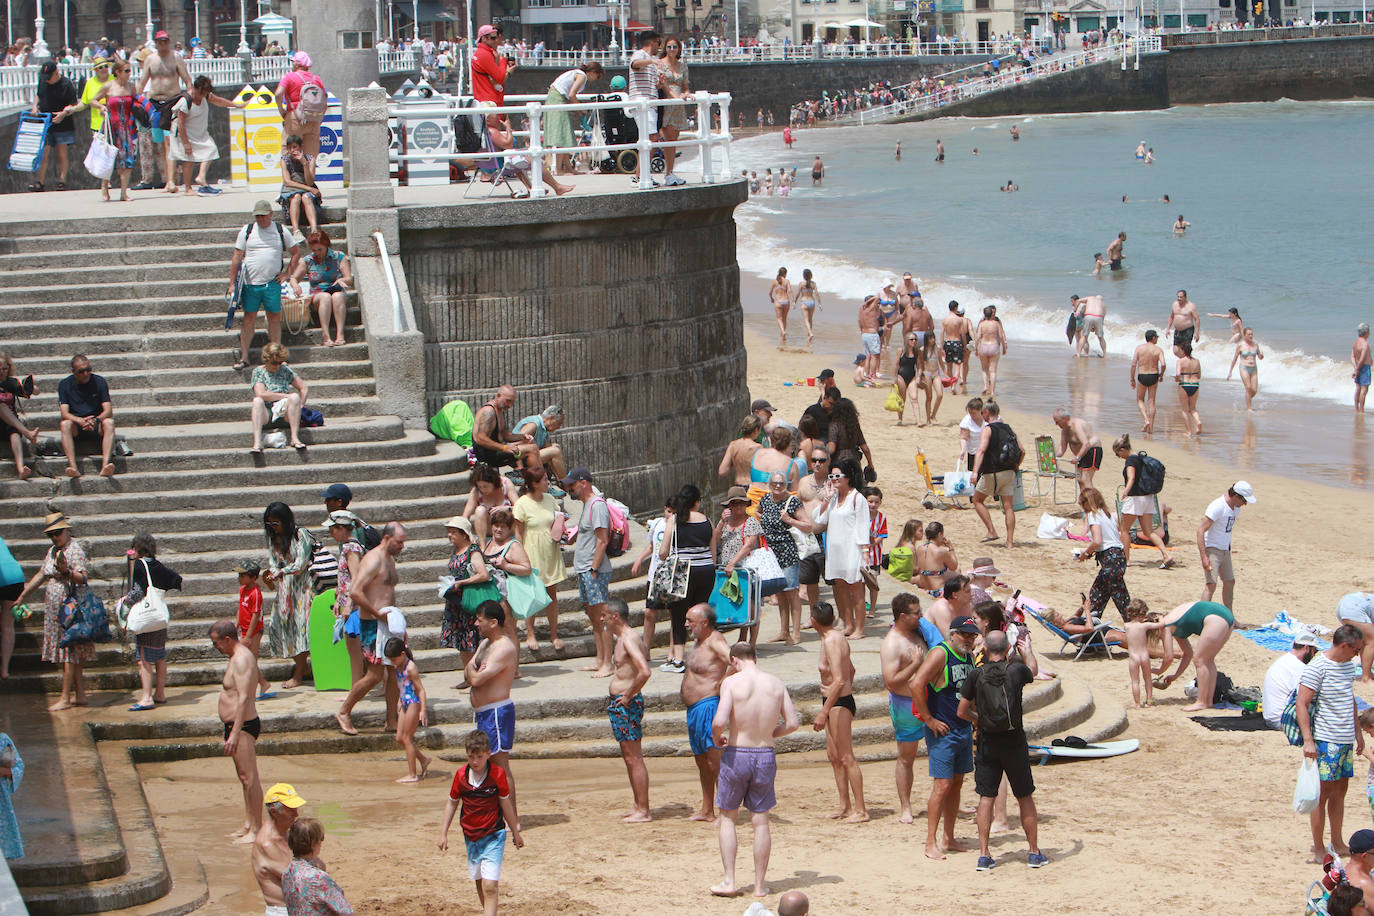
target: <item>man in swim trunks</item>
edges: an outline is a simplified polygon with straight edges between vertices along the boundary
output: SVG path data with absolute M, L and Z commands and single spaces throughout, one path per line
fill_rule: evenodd
M 255 708 L 255 695 L 260 675 L 256 656 L 238 640 L 237 622 L 230 620 L 217 620 L 209 630 L 212 647 L 229 658 L 218 699 L 218 713 L 223 725 L 223 752 L 233 759 L 242 787 L 246 820 L 240 830 L 232 835 L 238 844 L 251 844 L 263 823 L 263 794 L 256 761 L 255 745 L 261 729 L 261 722 Z
M 150 116 L 150 128 L 155 160 L 165 179 L 165 191 L 175 192 L 175 184 L 169 156 L 168 142 L 171 138 L 176 117 L 171 109 L 182 96 L 183 91 L 190 93 L 192 82 L 184 60 L 173 52 L 167 31 L 158 31 L 155 35 L 155 53 L 147 56 L 142 63 L 142 74 L 137 89 L 137 94 L 146 94 L 152 104 Z
M 1374 663 L 1374 593 L 1356 591 L 1345 595 L 1338 601 L 1337 612 L 1338 619 L 1344 624 L 1351 624 L 1359 629 L 1365 640 L 1364 647 L 1361 653 L 1361 683 L 1372 683 L 1374 679 L 1371 675 L 1371 663 Z
M 852 722 L 857 710 L 853 695 L 854 669 L 848 639 L 834 627 L 835 610 L 829 603 L 821 602 L 811 608 L 812 624 L 820 638 L 819 671 L 823 705 L 813 721 L 813 730 L 826 732 L 827 753 L 839 788 L 840 808 L 829 817 L 849 823 L 862 823 L 869 819 L 863 795 L 862 773 L 853 752 L 852 737 Z
M 937 139 L 936 144 L 936 152 L 935 161 L 938 163 L 942 163 L 945 159 L 945 150 L 941 139 Z
M 513 433 L 506 426 L 505 413 L 515 404 L 516 394 L 514 387 L 508 384 L 500 386 L 495 397 L 480 408 L 474 416 L 473 437 L 473 451 L 477 460 L 497 468 L 507 466 L 519 468 L 522 464 L 531 469 L 542 465 L 539 449 L 532 436 Z
M 702 603 L 689 608 L 685 623 L 695 639 L 695 647 L 689 651 L 679 695 L 685 707 L 690 744 L 699 773 L 702 790 L 702 805 L 688 820 L 711 822 L 715 820 L 714 800 L 719 769 L 721 751 L 712 738 L 712 723 L 719 701 L 720 686 L 729 670 L 729 646 L 722 634 L 717 630 L 715 613 L 709 604 Z
M 1222 604 L 1232 609 L 1235 582 L 1231 554 L 1232 532 L 1239 508 L 1257 501 L 1252 486 L 1246 481 L 1241 480 L 1232 485 L 1227 492 L 1210 503 L 1197 530 L 1197 543 L 1205 576 L 1202 601 L 1211 601 L 1219 577 L 1222 583 Z
M 1136 395 L 1137 407 L 1144 422 L 1142 432 L 1149 433 L 1153 432 L 1157 401 L 1157 384 L 1165 372 L 1166 360 L 1165 352 L 1157 345 L 1158 333 L 1152 329 L 1145 332 L 1145 342 L 1137 346 L 1134 352 L 1129 373 L 1130 385 Z
M 968 323 L 964 317 L 958 314 L 959 306 L 957 301 L 951 300 L 948 306 L 948 313 L 942 320 L 941 324 L 944 358 L 944 371 L 947 376 L 958 377 L 964 362 L 966 332 Z
M 613 597 L 606 601 L 604 618 L 615 644 L 613 655 L 614 670 L 610 680 L 607 711 L 613 736 L 618 743 L 632 789 L 633 807 L 621 820 L 626 823 L 646 823 L 652 820 L 648 799 L 649 781 L 641 746 L 644 703 L 642 691 L 651 674 L 646 650 L 640 634 L 629 626 L 627 605 L 622 599 Z
M 930 312 L 926 309 L 920 293 L 911 282 L 911 291 L 908 295 L 908 307 L 903 317 L 903 332 L 906 337 L 917 335 L 917 345 L 916 349 L 917 361 L 916 366 L 918 373 L 926 368 L 926 361 L 934 352 L 934 323 Z M 904 283 L 911 276 L 907 274 L 904 279 Z
M 1352 362 L 1354 369 L 1352 377 L 1355 382 L 1355 409 L 1357 413 L 1363 413 L 1365 409 L 1365 401 L 1371 382 L 1371 351 L 1369 343 L 1370 327 L 1369 323 L 1361 322 L 1357 327 L 1357 335 L 1352 350 Z
M 946 852 L 965 849 L 955 839 L 953 831 L 959 808 L 959 798 L 965 775 L 973 771 L 973 738 L 971 724 L 958 716 L 959 692 L 972 669 L 972 646 L 980 632 L 976 623 L 968 616 L 961 616 L 951 622 L 945 642 L 931 649 L 916 674 L 912 687 L 913 707 L 927 728 L 927 747 L 932 788 L 928 803 L 927 843 L 924 854 L 930 859 L 943 860 Z M 942 817 L 944 821 L 944 836 L 938 836 Z
M 287 841 L 288 830 L 298 817 L 300 808 L 307 803 L 289 784 L 279 783 L 270 787 L 264 796 L 267 818 L 255 836 L 251 858 L 253 872 L 264 898 L 266 916 L 288 916 L 281 884 L 283 874 L 294 858 Z
M 380 683 L 384 683 L 387 729 L 395 729 L 400 691 L 395 678 L 387 675 L 386 669 L 389 664 L 382 651 L 387 638 L 396 635 L 384 621 L 390 611 L 394 610 L 399 576 L 395 558 L 404 550 L 407 531 L 400 523 L 392 522 L 383 527 L 381 543 L 365 554 L 349 587 L 349 598 L 359 614 L 360 632 L 359 639 L 365 665 L 363 675 L 352 687 L 334 716 L 344 734 L 358 735 L 350 717 L 353 707 Z
M 1106 311 L 1104 299 L 1101 295 L 1091 295 L 1077 300 L 1077 305 L 1082 308 L 1076 351 L 1076 356 L 1088 356 L 1090 348 L 1090 337 L 1095 334 L 1099 341 L 1102 359 L 1106 357 L 1106 346 L 1103 330 Z
M 901 593 L 892 599 L 893 626 L 884 637 L 880 647 L 880 659 L 882 675 L 889 694 L 889 711 L 894 730 L 898 752 L 895 770 L 896 786 L 899 803 L 901 824 L 914 823 L 911 800 L 914 772 L 914 763 L 925 728 L 922 722 L 915 717 L 912 705 L 912 682 L 927 653 L 927 645 L 918 633 L 921 616 L 919 601 L 913 593 Z
M 1342 843 L 1344 803 L 1349 781 L 1353 776 L 1353 757 L 1365 753 L 1364 731 L 1360 725 L 1352 685 L 1359 675 L 1359 666 L 1354 660 L 1360 655 L 1364 641 L 1357 627 L 1343 625 L 1332 634 L 1330 648 L 1318 654 L 1305 668 L 1300 678 L 1296 701 L 1297 723 L 1302 736 L 1304 757 L 1316 762 L 1320 780 L 1320 800 L 1310 814 L 1313 860 L 1321 860 L 1325 853 L 1325 819 L 1330 816 L 1330 839 L 1338 854 L 1345 855 L 1351 851 Z
M 1112 240 L 1107 248 L 1106 256 L 1110 270 L 1117 271 L 1122 269 L 1122 262 L 1124 258 L 1124 242 L 1127 237 L 1127 233 L 1123 231 L 1118 234 L 1116 239 Z
M 1061 442 L 1055 457 L 1063 457 L 1071 448 L 1078 470 L 1080 489 L 1092 487 L 1094 473 L 1100 469 L 1103 457 L 1103 448 L 1100 440 L 1096 435 L 1091 424 L 1081 418 L 1072 417 L 1066 409 L 1060 408 L 1053 413 L 1053 421 L 1061 430 Z
M 508 755 L 512 751 L 515 727 L 515 707 L 510 695 L 519 656 L 519 647 L 505 631 L 505 610 L 499 602 L 488 600 L 477 607 L 476 622 L 482 640 L 472 658 L 465 667 L 464 676 L 470 686 L 474 726 L 485 733 L 490 741 L 490 761 L 501 767 L 507 775 L 512 811 L 515 816 L 515 830 L 519 827 L 516 786 Z
M 813 161 L 812 165 L 811 174 L 813 186 L 821 186 L 824 175 L 824 166 L 820 155 L 818 154 Z
M 1176 357 L 1183 357 L 1183 344 L 1188 344 L 1194 348 L 1202 342 L 1201 336 L 1200 319 L 1197 307 L 1189 300 L 1185 290 L 1180 289 L 1171 305 L 1170 317 L 1164 333 L 1168 334 L 1173 330 L 1173 351 Z
M 876 381 L 882 347 L 882 322 L 879 309 L 879 299 L 875 296 L 868 296 L 863 301 L 858 312 L 858 325 L 861 336 L 863 363 L 863 375 L 870 382 Z
M 769 812 L 776 804 L 774 785 L 777 769 L 774 740 L 798 729 L 800 722 L 788 692 L 780 679 L 759 669 L 755 647 L 746 642 L 738 642 L 730 648 L 730 675 L 722 684 L 720 702 L 712 725 L 714 744 L 723 747 L 716 799 L 719 846 L 724 869 L 723 881 L 709 890 L 715 895 L 733 897 L 739 893 L 735 881 L 735 861 L 737 849 L 736 816 L 741 803 L 751 812 L 754 834 L 755 898 L 769 895 L 765 877 L 771 850 Z

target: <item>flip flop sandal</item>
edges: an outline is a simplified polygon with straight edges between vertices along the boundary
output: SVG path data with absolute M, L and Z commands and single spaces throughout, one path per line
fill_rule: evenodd
M 32 192 L 40 192 L 44 191 L 44 187 L 43 183 L 39 182 L 33 182 L 28 185 L 28 190 Z
M 156 707 L 153 705 L 135 704 L 128 707 L 128 711 L 147 711 L 152 710 Z
M 58 182 L 55 186 L 55 190 L 60 191 L 65 191 L 66 187 L 65 182 Z

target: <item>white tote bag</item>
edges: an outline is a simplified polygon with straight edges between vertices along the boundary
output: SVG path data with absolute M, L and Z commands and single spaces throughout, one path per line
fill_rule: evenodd
M 156 588 L 152 585 L 151 575 L 145 558 L 143 564 L 148 582 L 144 598 L 129 609 L 126 625 L 126 631 L 133 634 L 143 634 L 168 628 L 170 617 L 165 600 L 165 590 Z
M 117 151 L 110 141 L 108 118 L 99 133 L 93 134 L 90 147 L 84 159 L 84 166 L 92 176 L 106 181 L 112 176 Z

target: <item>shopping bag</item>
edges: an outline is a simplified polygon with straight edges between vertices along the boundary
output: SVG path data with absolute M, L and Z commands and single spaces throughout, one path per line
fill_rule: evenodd
M 1298 773 L 1296 786 L 1293 798 L 1293 810 L 1299 814 L 1308 814 L 1316 808 L 1319 802 L 1321 790 L 1318 768 L 1314 760 L 1304 757 Z
M 90 148 L 84 159 L 84 166 L 91 175 L 102 180 L 108 180 L 113 172 L 116 155 L 116 149 L 110 141 L 107 122 L 100 132 L 92 135 Z

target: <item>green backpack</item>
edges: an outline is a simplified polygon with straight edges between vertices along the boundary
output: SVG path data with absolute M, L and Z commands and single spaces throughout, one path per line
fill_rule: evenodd
M 471 447 L 473 443 L 474 415 L 469 405 L 461 400 L 456 400 L 448 403 L 430 420 L 429 428 L 436 437 L 451 440 L 463 447 Z
M 887 570 L 889 575 L 902 582 L 910 582 L 914 572 L 914 553 L 913 548 L 906 546 L 893 548 L 888 555 L 888 561 Z

